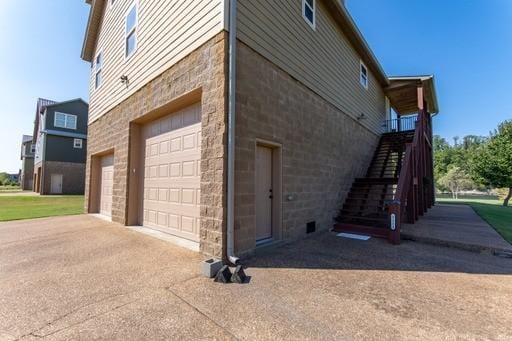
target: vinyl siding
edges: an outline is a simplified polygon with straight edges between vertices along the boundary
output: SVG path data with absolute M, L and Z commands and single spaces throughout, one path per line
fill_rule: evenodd
M 316 30 L 313 30 L 302 17 L 302 0 L 284 0 L 276 1 L 254 0 L 238 0 L 238 38 L 243 42 L 285 71 L 346 114 L 355 118 L 364 113 L 367 118 L 359 121 L 365 127 L 378 134 L 382 132 L 382 122 L 385 118 L 385 98 L 382 88 L 373 74 L 369 70 L 369 87 L 367 91 L 359 82 L 360 57 L 349 41 L 327 12 L 321 0 L 316 0 Z
M 93 59 L 101 50 L 103 61 L 102 73 L 103 81 L 99 88 L 95 90 L 95 68 L 91 67 L 90 88 L 90 105 L 89 124 L 94 121 L 156 77 L 220 32 L 224 27 L 224 0 L 137 0 L 116 0 L 113 6 L 109 6 L 110 1 L 105 1 L 102 22 Z M 125 16 L 134 2 L 138 4 L 137 49 L 131 57 L 125 59 Z M 122 84 L 119 78 L 124 75 L 128 76 L 129 82 L 129 88 Z

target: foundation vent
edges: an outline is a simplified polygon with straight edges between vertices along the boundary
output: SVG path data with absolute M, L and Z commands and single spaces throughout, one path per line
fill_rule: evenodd
M 311 222 L 307 223 L 306 228 L 306 233 L 308 234 L 312 233 L 316 231 L 316 221 Z

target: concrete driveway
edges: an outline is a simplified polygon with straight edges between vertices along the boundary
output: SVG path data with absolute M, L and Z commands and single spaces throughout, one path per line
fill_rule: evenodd
M 396 247 L 379 240 L 364 242 L 341 239 L 329 233 L 321 233 L 299 242 L 265 250 L 248 260 L 250 283 L 243 285 L 222 285 L 198 276 L 200 255 L 90 216 L 72 216 L 0 224 L 0 340 L 21 339 L 114 339 L 118 340 L 179 339 L 246 339 L 330 339 L 334 340 L 371 339 L 485 339 L 508 340 L 512 338 L 512 260 L 458 250 L 409 242 Z

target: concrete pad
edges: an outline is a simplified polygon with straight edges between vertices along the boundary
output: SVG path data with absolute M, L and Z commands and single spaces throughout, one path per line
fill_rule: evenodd
M 404 224 L 401 233 L 403 239 L 411 240 L 446 246 L 450 246 L 472 251 L 497 253 L 502 252 L 512 254 L 512 246 L 506 241 L 468 205 L 456 205 L 438 204 L 428 212 L 415 224 Z
M 330 233 L 318 233 L 303 241 L 263 249 L 245 262 L 250 280 L 248 284 L 220 284 L 199 275 L 201 258 L 199 254 L 90 216 L 74 216 L 41 219 L 0 224 L 0 340 L 46 340 L 113 339 L 126 340 L 167 339 L 192 340 L 203 339 L 232 340 L 280 339 L 321 340 L 360 339 L 378 340 L 471 339 L 509 339 L 512 334 L 512 263 L 510 259 L 405 241 L 401 246 L 393 246 L 375 238 L 365 242 L 340 238 Z

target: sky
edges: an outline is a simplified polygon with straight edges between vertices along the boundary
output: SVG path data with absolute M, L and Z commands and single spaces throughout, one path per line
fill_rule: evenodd
M 434 120 L 435 132 L 451 141 L 454 136 L 486 135 L 501 122 L 512 117 L 512 38 L 512 0 L 346 0 L 349 11 L 388 75 L 435 75 L 440 111 Z M 0 171 L 17 172 L 21 165 L 19 157 L 21 136 L 32 133 L 36 102 L 39 97 L 61 101 L 80 97 L 87 101 L 90 65 L 79 58 L 89 9 L 84 0 L 0 0 Z

